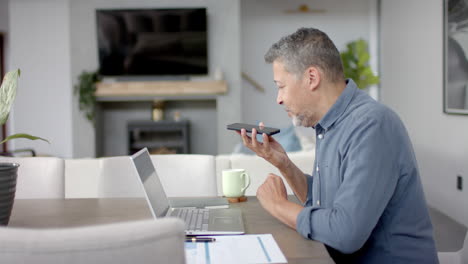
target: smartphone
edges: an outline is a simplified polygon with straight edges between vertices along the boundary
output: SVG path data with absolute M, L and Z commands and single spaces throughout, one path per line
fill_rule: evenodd
M 255 128 L 256 129 L 258 134 L 260 134 L 260 135 L 264 133 L 268 135 L 269 136 L 276 134 L 280 132 L 280 129 L 269 127 L 265 127 L 262 129 L 260 129 L 260 127 L 256 125 L 247 124 L 243 123 L 235 123 L 227 125 L 227 129 L 230 130 L 235 130 L 239 131 L 243 128 L 247 131 L 245 132 L 251 133 L 253 128 Z

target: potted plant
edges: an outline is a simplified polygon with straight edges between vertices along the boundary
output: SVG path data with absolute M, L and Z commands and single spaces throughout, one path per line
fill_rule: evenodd
M 374 74 L 369 64 L 370 55 L 368 52 L 368 46 L 365 40 L 360 39 L 355 41 L 349 42 L 346 47 L 346 50 L 340 53 L 343 62 L 344 72 L 345 77 L 353 79 L 357 85 L 361 89 L 366 89 L 371 85 L 379 83 L 379 77 Z
M 79 97 L 79 109 L 84 112 L 87 119 L 94 124 L 95 114 L 95 107 L 96 99 L 95 95 L 96 89 L 96 82 L 101 81 L 101 78 L 97 71 L 91 72 L 83 71 L 78 77 L 78 84 L 74 88 L 75 92 Z
M 17 174 L 19 164 L 15 163 L 0 163 L 0 225 L 7 225 L 10 217 L 15 195 Z M 0 125 L 3 125 L 7 121 L 11 107 L 16 95 L 16 89 L 21 70 L 17 69 L 6 74 L 0 87 Z M 22 133 L 18 133 L 7 137 L 0 142 L 0 144 L 3 144 L 10 140 L 18 138 L 26 138 L 32 140 L 40 139 L 49 142 L 45 139 Z

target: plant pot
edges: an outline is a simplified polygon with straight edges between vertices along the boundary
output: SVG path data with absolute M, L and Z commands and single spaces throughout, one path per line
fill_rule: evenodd
M 20 164 L 14 163 L 0 163 L 0 225 L 7 225 L 10 217 L 13 206 L 15 196 L 17 177 L 17 171 Z

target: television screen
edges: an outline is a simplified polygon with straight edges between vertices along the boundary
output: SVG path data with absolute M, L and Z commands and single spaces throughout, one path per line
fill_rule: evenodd
M 207 21 L 205 8 L 186 8 L 184 9 L 160 9 L 96 10 L 98 43 L 99 69 L 100 74 L 105 76 L 140 75 L 179 75 L 208 74 L 207 41 Z

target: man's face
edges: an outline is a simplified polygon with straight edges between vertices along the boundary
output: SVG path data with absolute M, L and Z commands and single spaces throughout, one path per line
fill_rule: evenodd
M 285 69 L 283 63 L 276 61 L 273 64 L 273 69 L 274 81 L 278 88 L 277 103 L 284 106 L 287 113 L 293 120 L 294 125 L 299 126 L 307 126 L 305 127 L 313 126 L 317 121 L 313 122 L 313 105 L 310 104 L 311 94 L 310 90 L 308 88 L 308 80 L 306 74 L 298 77 Z

